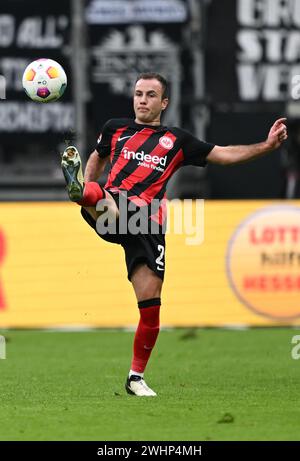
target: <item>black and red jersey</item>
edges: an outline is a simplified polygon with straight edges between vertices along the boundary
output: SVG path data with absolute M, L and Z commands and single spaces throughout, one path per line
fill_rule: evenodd
M 133 119 L 112 119 L 105 124 L 96 148 L 101 158 L 110 157 L 110 169 L 105 188 L 112 191 L 119 191 L 126 190 L 128 198 L 137 203 L 140 199 L 149 204 L 154 199 L 164 199 L 167 184 L 172 175 L 182 166 L 186 165 L 205 166 L 207 156 L 215 145 L 198 140 L 187 131 L 175 127 L 157 126 L 137 124 Z

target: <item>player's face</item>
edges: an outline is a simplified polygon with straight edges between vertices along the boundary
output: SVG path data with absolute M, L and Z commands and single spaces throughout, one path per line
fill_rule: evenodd
M 136 84 L 134 94 L 134 110 L 136 118 L 135 121 L 142 124 L 151 124 L 155 125 L 160 123 L 161 112 L 167 107 L 168 102 L 167 98 L 162 99 L 163 88 L 161 84 L 158 80 L 154 79 L 139 79 Z

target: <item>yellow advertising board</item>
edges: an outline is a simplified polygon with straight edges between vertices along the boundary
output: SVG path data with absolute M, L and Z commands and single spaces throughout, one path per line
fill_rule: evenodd
M 183 205 L 192 212 L 195 228 L 170 229 L 166 237 L 166 273 L 162 301 L 162 326 L 183 326 L 300 325 L 300 201 L 204 201 L 204 236 L 198 239 L 192 236 L 203 223 L 203 217 L 197 221 L 196 203 L 187 202 Z M 99 238 L 81 217 L 79 207 L 71 203 L 1 203 L 0 211 L 0 328 L 15 327 L 19 328 L 72 326 L 77 327 L 130 327 L 136 325 L 138 318 L 137 304 L 131 285 L 128 281 L 123 250 L 120 246 L 108 243 Z M 182 209 L 182 201 L 169 204 L 171 215 Z

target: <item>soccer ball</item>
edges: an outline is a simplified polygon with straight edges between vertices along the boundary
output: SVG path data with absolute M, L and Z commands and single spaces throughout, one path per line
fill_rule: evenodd
M 29 64 L 25 70 L 23 75 L 22 82 L 23 87 L 26 93 L 33 101 L 45 103 L 56 101 L 63 95 L 67 85 L 67 78 L 64 70 L 60 64 L 51 59 L 39 59 Z

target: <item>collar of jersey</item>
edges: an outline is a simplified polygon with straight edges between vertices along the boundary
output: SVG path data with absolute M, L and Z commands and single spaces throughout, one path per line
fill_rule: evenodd
M 158 125 L 140 124 L 137 123 L 133 120 L 132 119 L 130 124 L 133 128 L 146 129 L 144 128 L 151 129 L 154 131 L 158 131 L 162 129 L 163 127 L 163 125 Z

